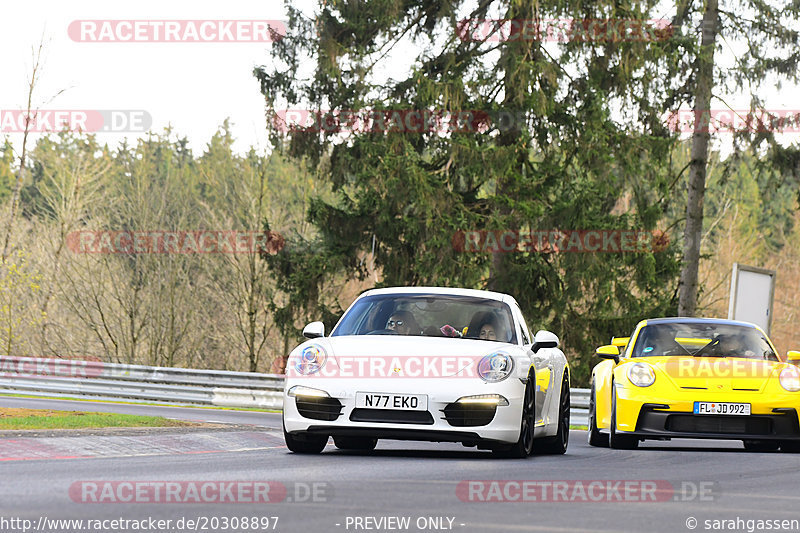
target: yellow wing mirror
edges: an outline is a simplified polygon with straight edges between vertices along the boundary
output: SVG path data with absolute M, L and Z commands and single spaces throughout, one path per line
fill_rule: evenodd
M 613 337 L 611 341 L 611 344 L 620 348 L 624 348 L 628 344 L 630 337 Z
M 596 349 L 596 354 L 602 358 L 607 359 L 613 359 L 617 364 L 619 361 L 619 355 L 620 357 L 619 347 L 613 344 L 601 346 Z
M 787 359 L 786 359 L 788 363 L 800 366 L 800 351 L 790 351 L 788 352 L 787 353 Z

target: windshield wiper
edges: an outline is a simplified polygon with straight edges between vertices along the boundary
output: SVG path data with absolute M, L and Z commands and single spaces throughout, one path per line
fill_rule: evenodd
M 718 345 L 720 341 L 719 339 L 714 339 L 709 343 L 700 348 L 700 349 L 692 355 L 695 357 L 701 357 L 701 353 L 708 348 L 714 346 Z

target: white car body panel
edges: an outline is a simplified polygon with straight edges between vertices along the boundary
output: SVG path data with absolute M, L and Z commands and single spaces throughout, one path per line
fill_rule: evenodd
M 533 369 L 536 382 L 535 438 L 555 435 L 558 429 L 559 401 L 564 374 L 568 368 L 566 358 L 559 348 L 540 348 L 535 355 L 530 348 L 533 341 L 516 302 L 512 297 L 505 294 L 474 290 L 417 287 L 378 289 L 365 292 L 351 305 L 347 312 L 362 298 L 377 294 L 443 294 L 471 296 L 501 301 L 509 305 L 516 330 L 516 344 L 474 339 L 418 336 L 372 335 L 329 336 L 308 340 L 293 350 L 287 364 L 283 419 L 285 430 L 290 433 L 310 431 L 329 435 L 346 434 L 356 428 L 362 435 L 373 429 L 377 438 L 463 442 L 472 446 L 480 441 L 515 443 L 519 437 L 523 395 L 529 371 Z M 428 412 L 432 415 L 433 423 L 358 422 L 350 420 L 358 392 L 408 394 L 425 394 L 428 398 Z M 446 421 L 442 409 L 462 397 L 482 394 L 500 394 L 508 400 L 509 405 L 497 407 L 494 418 L 488 424 L 479 426 L 455 426 Z M 322 390 L 342 404 L 341 415 L 335 420 L 318 420 L 302 416 L 297 407 L 296 398 L 288 395 L 288 390 L 298 385 Z M 483 356 L 502 350 L 515 360 L 512 375 L 498 383 L 488 383 L 473 373 L 478 362 Z M 311 345 L 322 346 L 328 357 L 321 373 L 305 376 L 290 371 L 303 349 Z M 354 372 L 353 360 L 360 361 L 378 355 L 381 359 L 407 361 L 413 357 L 418 364 L 393 375 L 384 364 L 380 371 Z M 442 372 L 427 372 L 424 376 L 406 375 L 427 362 Z

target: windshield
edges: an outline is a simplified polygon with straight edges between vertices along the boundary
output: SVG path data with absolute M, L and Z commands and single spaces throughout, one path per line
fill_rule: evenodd
M 632 353 L 632 357 L 688 355 L 698 357 L 731 357 L 777 361 L 778 358 L 766 337 L 757 329 L 745 326 L 707 323 L 666 323 L 647 325 L 641 329 Z
M 425 294 L 380 294 L 359 299 L 345 314 L 331 336 L 360 335 L 395 335 L 470 338 L 517 344 L 517 339 L 511 311 L 505 303 L 490 299 L 466 296 Z

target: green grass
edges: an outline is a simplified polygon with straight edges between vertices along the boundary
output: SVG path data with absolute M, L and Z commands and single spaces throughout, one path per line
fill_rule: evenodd
M 0 408 L 0 430 L 68 429 L 127 427 L 135 428 L 144 427 L 183 427 L 197 425 L 190 422 L 186 422 L 157 417 L 108 413 L 93 413 L 74 411 L 59 411 L 44 409 L 34 409 Z
M 222 410 L 251 411 L 274 413 L 281 413 L 281 410 L 249 407 L 232 407 L 203 405 L 185 404 L 177 404 L 166 402 L 162 403 L 154 402 L 132 402 L 120 400 L 106 399 L 76 398 L 67 398 L 55 396 L 42 396 L 25 394 L 7 393 L 0 393 L 0 397 L 14 397 L 36 399 L 63 400 L 102 403 L 109 403 L 129 405 L 140 405 L 195 408 L 199 409 Z

